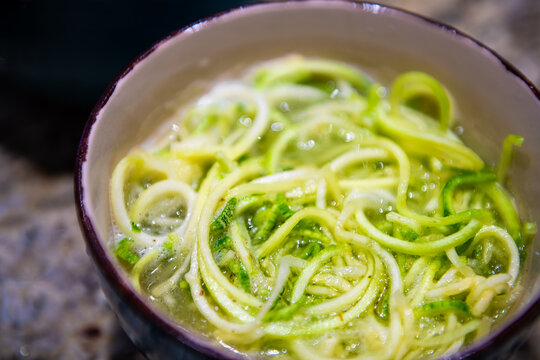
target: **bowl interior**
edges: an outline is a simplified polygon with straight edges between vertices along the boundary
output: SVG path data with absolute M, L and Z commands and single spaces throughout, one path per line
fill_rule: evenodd
M 254 63 L 292 53 L 343 60 L 359 66 L 382 83 L 389 84 L 395 74 L 410 70 L 420 70 L 431 74 L 441 81 L 453 95 L 464 130 L 463 139 L 489 162 L 496 161 L 504 138 L 508 133 L 525 135 L 525 143 L 515 157 L 511 181 L 524 220 L 540 222 L 540 190 L 535 181 L 540 175 L 540 148 L 536 145 L 540 140 L 540 102 L 533 91 L 492 53 L 471 40 L 422 18 L 376 5 L 339 2 L 314 1 L 310 2 L 263 4 L 237 10 L 195 25 L 157 44 L 150 52 L 134 63 L 112 87 L 90 121 L 86 157 L 80 160 L 83 206 L 103 244 L 107 243 L 111 233 L 108 193 L 109 180 L 113 167 L 130 149 L 144 140 L 157 129 L 171 112 L 164 104 L 172 100 L 177 104 L 200 92 L 202 87 L 189 86 L 202 80 L 211 83 L 224 74 L 243 69 Z M 536 298 L 539 291 L 540 244 L 537 240 L 530 250 L 523 284 L 526 289 L 520 306 L 512 310 L 514 316 L 524 309 L 525 304 Z M 180 95 L 187 88 L 192 90 Z

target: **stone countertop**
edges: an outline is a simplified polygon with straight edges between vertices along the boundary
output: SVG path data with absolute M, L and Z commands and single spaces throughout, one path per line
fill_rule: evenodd
M 73 189 L 73 180 L 70 174 L 51 176 L 42 173 L 25 160 L 0 150 L 0 235 L 0 359 L 132 359 L 143 358 L 122 331 L 99 286 L 96 270 L 87 255 L 76 217 Z
M 99 287 L 96 273 L 86 253 L 76 217 L 71 174 L 48 175 L 39 170 L 26 159 L 10 153 L 0 143 L 0 243 L 0 359 L 139 359 L 143 358 L 122 331 Z M 436 1 L 414 0 L 382 1 L 382 3 L 398 6 L 448 23 L 480 40 L 511 62 L 536 84 L 540 84 L 540 0 L 456 0 Z M 540 359 L 540 322 L 538 322 L 531 340 L 518 351 L 514 359 Z

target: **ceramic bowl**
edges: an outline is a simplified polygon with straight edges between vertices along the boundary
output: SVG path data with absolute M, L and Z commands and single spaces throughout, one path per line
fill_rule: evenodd
M 223 359 L 237 359 L 243 356 L 221 346 L 211 339 L 175 323 L 150 305 L 136 292 L 108 249 L 106 243 L 111 234 L 111 218 L 109 209 L 108 186 L 113 167 L 132 147 L 141 142 L 161 124 L 156 112 L 166 102 L 196 80 L 211 81 L 231 69 L 244 67 L 255 62 L 292 53 L 343 60 L 357 65 L 383 81 L 388 81 L 397 73 L 409 70 L 422 70 L 438 78 L 455 97 L 464 131 L 463 140 L 489 161 L 495 161 L 504 137 L 509 133 L 522 134 L 527 139 L 516 157 L 512 171 L 512 185 L 524 218 L 540 223 L 540 160 L 540 95 L 531 83 L 511 65 L 482 44 L 450 27 L 408 12 L 373 4 L 336 1 L 263 3 L 239 8 L 205 19 L 168 36 L 132 62 L 110 85 L 91 114 L 83 135 L 78 152 L 75 183 L 79 218 L 89 252 L 101 276 L 103 289 L 127 334 L 148 357 L 157 359 L 213 357 Z M 525 291 L 519 303 L 489 336 L 456 354 L 452 358 L 474 358 L 505 359 L 526 337 L 531 324 L 540 312 L 540 260 L 540 242 L 536 241 L 529 251 L 523 281 Z

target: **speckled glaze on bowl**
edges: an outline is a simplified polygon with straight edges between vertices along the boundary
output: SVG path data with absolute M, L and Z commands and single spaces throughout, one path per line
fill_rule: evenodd
M 77 157 L 75 187 L 78 214 L 89 252 L 100 274 L 103 288 L 124 329 L 132 340 L 151 359 L 198 359 L 209 357 L 224 359 L 239 359 L 244 357 L 206 337 L 175 323 L 146 303 L 134 289 L 105 246 L 111 230 L 108 194 L 108 184 L 113 167 L 132 147 L 141 142 L 160 124 L 150 116 L 162 104 L 195 80 L 211 80 L 229 69 L 291 53 L 332 58 L 357 64 L 383 81 L 391 79 L 392 74 L 409 70 L 422 70 L 434 75 L 451 91 L 458 105 L 464 130 L 464 140 L 489 161 L 493 161 L 506 134 L 515 133 L 525 135 L 526 141 L 515 160 L 512 178 L 512 186 L 525 219 L 540 222 L 540 188 L 536 181 L 540 176 L 540 117 L 540 95 L 533 85 L 511 65 L 480 43 L 450 27 L 408 12 L 375 4 L 338 1 L 302 1 L 258 4 L 235 9 L 203 20 L 168 36 L 132 62 L 124 72 L 113 81 L 92 112 L 83 134 Z M 524 275 L 525 292 L 520 302 L 489 336 L 454 355 L 452 359 L 472 358 L 505 359 L 527 337 L 530 326 L 540 312 L 540 242 L 536 241 L 529 252 Z

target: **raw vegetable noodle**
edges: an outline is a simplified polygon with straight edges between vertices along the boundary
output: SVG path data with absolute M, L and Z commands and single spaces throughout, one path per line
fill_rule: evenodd
M 210 334 L 221 343 L 252 356 L 294 359 L 419 359 L 448 356 L 487 334 L 520 294 L 520 274 L 528 243 L 537 230 L 535 224 L 521 222 L 513 199 L 505 187 L 515 146 L 522 145 L 523 137 L 509 135 L 502 148 L 500 165 L 493 170 L 451 130 L 455 127 L 453 104 L 445 87 L 427 73 L 415 72 L 401 73 L 387 89 L 351 65 L 335 61 L 289 56 L 257 65 L 242 79 L 217 83 L 210 91 L 179 113 L 181 117 L 166 137 L 143 149 L 134 149 L 115 166 L 109 186 L 113 221 L 117 230 L 111 247 L 136 287 L 183 324 Z

